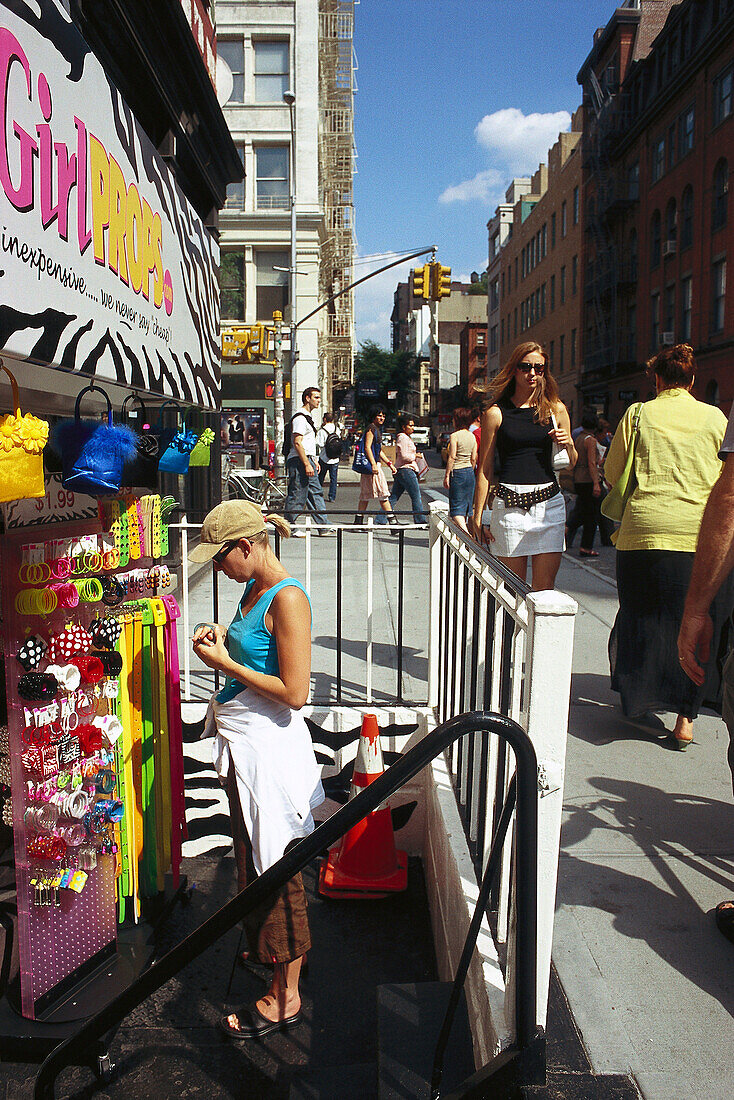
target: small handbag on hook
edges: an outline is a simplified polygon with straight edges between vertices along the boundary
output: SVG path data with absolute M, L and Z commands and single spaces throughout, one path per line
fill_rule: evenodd
M 15 412 L 0 416 L 0 502 L 6 502 L 21 499 L 44 497 L 45 493 L 43 453 L 49 434 L 49 424 L 29 413 L 23 415 L 20 410 L 18 385 L 14 376 L 0 360 L 0 367 L 9 377 L 12 389 L 12 405 Z
M 121 419 L 125 420 L 128 403 L 135 402 L 139 405 L 141 417 L 140 430 L 134 430 L 136 453 L 133 459 L 125 463 L 122 476 L 122 486 L 141 487 L 157 491 L 158 483 L 159 440 L 147 424 L 148 418 L 145 403 L 136 393 L 126 395 L 121 407 Z
M 124 465 L 133 459 L 137 453 L 135 435 L 130 429 L 120 425 L 113 425 L 111 403 L 106 391 L 92 384 L 81 390 L 76 399 L 74 418 L 59 422 L 53 429 L 53 442 L 62 459 L 62 483 L 65 488 L 95 496 L 118 493 L 123 483 L 122 478 Z M 80 406 L 83 395 L 94 390 L 104 395 L 107 405 L 107 424 L 97 419 L 81 419 Z

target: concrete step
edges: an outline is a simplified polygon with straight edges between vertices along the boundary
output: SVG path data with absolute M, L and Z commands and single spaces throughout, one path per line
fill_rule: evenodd
M 422 1100 L 430 1096 L 430 1081 L 436 1043 L 443 1020 L 451 989 L 450 983 L 427 982 L 379 986 L 377 994 L 378 1022 L 378 1061 L 379 1079 L 377 1095 L 380 1100 Z M 446 1052 L 442 1090 L 443 1094 L 457 1086 L 475 1071 L 466 1004 L 462 993 Z
M 377 1063 L 362 1063 L 340 1066 L 331 1066 L 309 1073 L 305 1073 L 292 1081 L 288 1100 L 345 1100 L 345 1096 L 352 1100 L 376 1100 L 378 1084 Z

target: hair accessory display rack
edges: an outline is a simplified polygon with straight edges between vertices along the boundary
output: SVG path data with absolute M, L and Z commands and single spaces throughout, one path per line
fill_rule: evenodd
M 73 1022 L 99 1010 L 150 964 L 154 952 L 152 929 L 188 891 L 180 875 L 181 847 L 186 835 L 183 785 L 184 777 L 176 627 L 179 610 L 173 595 L 157 595 L 157 586 L 169 573 L 158 565 L 168 534 L 162 531 L 160 498 L 128 498 L 100 503 L 99 518 L 10 529 L 0 539 L 4 644 L 17 899 L 18 974 L 0 1001 L 0 1050 L 4 1060 L 39 1061 L 74 1028 Z M 39 635 L 50 649 L 28 674 L 15 656 L 29 637 Z M 28 699 L 48 667 L 60 686 L 52 699 Z M 0 965 L 0 979 L 6 980 L 13 946 L 12 923 L 3 911 L 0 918 L 6 930 L 6 957 Z M 74 580 L 78 601 L 59 600 L 59 574 Z M 103 1076 L 109 1060 L 102 1049 L 89 1052 L 89 1064 Z M 81 638 L 82 652 L 68 654 Z M 89 627 L 98 640 L 89 644 Z

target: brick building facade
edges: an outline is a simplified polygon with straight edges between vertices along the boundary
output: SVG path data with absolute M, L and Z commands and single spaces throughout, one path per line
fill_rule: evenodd
M 471 395 L 477 385 L 484 391 L 487 379 L 487 372 L 488 334 L 486 324 L 479 322 L 467 322 L 461 330 L 459 342 L 460 353 L 459 366 L 460 385 Z
M 581 387 L 586 399 L 616 422 L 630 402 L 650 396 L 653 387 L 644 372 L 644 362 L 664 345 L 688 341 L 694 347 L 698 369 L 694 394 L 728 410 L 734 396 L 734 372 L 730 363 L 734 344 L 734 311 L 726 287 L 726 267 L 734 230 L 734 215 L 728 211 L 728 177 L 734 151 L 734 3 L 714 0 L 686 0 L 682 3 L 642 1 L 638 8 L 618 9 L 597 39 L 577 78 L 583 86 L 587 120 L 584 137 L 585 283 L 585 349 Z
M 574 113 L 571 132 L 561 133 L 549 153 L 547 165 L 540 165 L 532 179 L 529 193 L 519 196 L 513 208 L 512 230 L 502 249 L 500 269 L 500 333 L 499 364 L 503 365 L 517 344 L 526 340 L 534 340 L 546 347 L 554 376 L 573 420 L 578 418 L 577 382 L 580 364 L 582 283 L 581 278 L 582 234 L 581 207 L 581 156 L 579 151 L 583 114 L 581 108 Z

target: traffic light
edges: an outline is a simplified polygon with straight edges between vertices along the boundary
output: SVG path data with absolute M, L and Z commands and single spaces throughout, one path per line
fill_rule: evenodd
M 439 301 L 443 298 L 450 296 L 451 292 L 451 267 L 441 265 L 439 262 L 435 262 L 430 265 L 431 270 L 430 287 L 430 296 L 435 301 Z
M 431 265 L 427 264 L 413 270 L 412 274 L 413 280 L 413 297 L 428 300 L 430 296 L 430 269 Z

